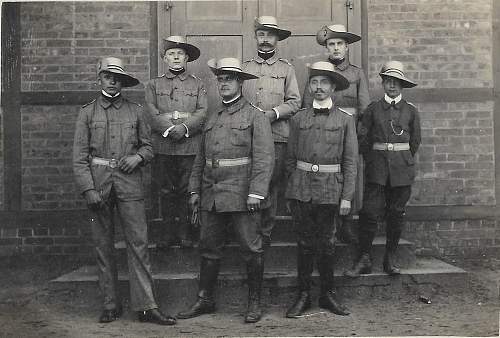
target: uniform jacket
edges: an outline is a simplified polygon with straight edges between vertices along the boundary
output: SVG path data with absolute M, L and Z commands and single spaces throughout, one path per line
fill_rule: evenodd
M 146 120 L 143 108 L 138 104 L 121 97 L 112 103 L 99 96 L 97 99 L 85 105 L 81 108 L 77 119 L 73 151 L 73 167 L 78 190 L 82 193 L 88 190 L 95 189 L 105 198 L 109 195 L 111 188 L 115 189 L 118 198 L 122 200 L 134 200 L 143 198 L 142 172 L 138 167 L 130 174 L 123 173 L 120 169 L 107 166 L 90 164 L 93 156 L 108 159 L 119 159 L 127 155 L 139 154 L 143 159 L 143 165 L 150 161 L 153 157 L 151 140 L 150 136 L 151 132 L 150 127 Z
M 339 204 L 339 199 L 352 200 L 354 194 L 355 182 L 357 170 L 356 163 L 358 155 L 358 147 L 354 117 L 333 106 L 328 113 L 319 113 L 313 108 L 302 109 L 291 120 L 290 138 L 288 144 L 286 165 L 288 176 L 288 183 L 286 191 L 286 198 L 307 202 L 311 201 L 316 204 Z M 313 164 L 341 164 L 341 173 L 307 172 L 295 167 L 298 160 Z
M 332 98 L 338 107 L 355 108 L 357 112 L 363 112 L 369 104 L 370 100 L 367 81 L 364 73 L 362 69 L 350 63 L 347 57 L 340 65 L 336 66 L 336 71 L 348 79 L 350 85 L 347 89 L 340 91 L 335 91 Z M 309 91 L 309 84 L 307 83 L 305 87 L 303 96 L 302 107 L 312 107 L 312 103 L 314 98 L 313 94 Z
M 365 111 L 361 121 L 362 124 L 359 132 L 360 148 L 360 152 L 364 155 L 365 163 L 366 182 L 375 183 L 382 185 L 389 183 L 392 187 L 410 185 L 413 183 L 415 177 L 414 156 L 421 142 L 421 134 L 419 114 L 415 106 L 409 103 L 403 99 L 393 107 L 382 98 L 381 100 L 372 102 Z M 374 142 L 389 143 L 409 143 L 411 150 L 401 151 L 384 151 L 372 149 Z
M 238 101 L 213 113 L 205 127 L 201 146 L 194 163 L 189 184 L 190 191 L 201 193 L 201 210 L 211 210 L 215 204 L 217 212 L 247 211 L 246 203 L 249 193 L 267 197 L 269 184 L 274 163 L 274 145 L 269 121 L 263 113 L 249 103 L 245 98 L 241 97 Z M 251 164 L 238 166 L 213 168 L 206 165 L 206 159 L 232 159 L 246 157 L 251 158 Z
M 271 123 L 274 142 L 287 142 L 289 131 L 288 121 L 299 109 L 301 100 L 294 68 L 286 59 L 279 58 L 276 54 L 267 60 L 263 59 L 259 56 L 244 62 L 243 66 L 243 70 L 253 74 L 259 76 L 259 79 L 245 81 L 243 87 L 243 94 L 247 99 L 258 107 L 264 110 L 270 110 L 274 108 L 279 112 L 279 119 Z
M 145 98 L 149 113 L 151 116 L 151 122 L 153 134 L 153 147 L 155 153 L 170 155 L 195 155 L 201 139 L 201 132 L 206 119 L 207 105 L 207 94 L 204 85 L 201 80 L 193 75 L 186 72 L 176 75 L 168 71 L 163 75 L 153 79 L 148 82 L 145 87 Z M 183 123 L 188 127 L 189 137 L 182 138 L 180 141 L 175 141 L 171 138 L 166 138 L 162 137 L 163 132 L 173 125 Z M 168 114 L 175 111 L 184 112 L 188 112 L 191 116 L 187 118 L 172 119 Z

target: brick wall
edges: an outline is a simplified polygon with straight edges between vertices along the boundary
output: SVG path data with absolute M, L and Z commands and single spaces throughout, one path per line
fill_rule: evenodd
M 36 2 L 22 4 L 21 24 L 22 28 L 22 91 L 79 90 L 95 90 L 96 64 L 100 57 L 113 55 L 121 57 L 127 65 L 126 69 L 142 81 L 149 79 L 149 31 L 150 19 L 148 2 Z
M 493 102 L 489 102 L 431 103 L 421 103 L 417 105 L 421 116 L 422 136 L 422 144 L 417 154 L 417 180 L 412 193 L 411 204 L 416 205 L 495 205 L 495 175 L 493 125 Z
M 492 73 L 492 0 L 443 0 L 438 2 L 430 0 L 368 0 L 368 11 L 369 81 L 372 88 L 380 86 L 378 74 L 383 63 L 391 59 L 405 62 L 408 76 L 418 82 L 420 87 L 429 88 L 476 88 L 493 87 Z

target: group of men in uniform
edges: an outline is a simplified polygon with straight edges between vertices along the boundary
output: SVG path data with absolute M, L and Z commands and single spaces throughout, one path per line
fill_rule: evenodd
M 122 312 L 117 293 L 117 273 L 113 255 L 113 209 L 117 209 L 126 239 L 130 278 L 131 305 L 142 321 L 168 325 L 174 325 L 177 318 L 161 313 L 156 303 L 147 247 L 147 228 L 140 166 L 148 164 L 153 157 L 153 181 L 160 193 L 163 216 L 175 231 L 175 237 L 184 248 L 193 245 L 193 224 L 200 223 L 199 250 L 201 255 L 199 289 L 195 303 L 175 317 L 184 319 L 215 312 L 215 292 L 227 225 L 232 225 L 247 267 L 248 301 L 245 322 L 254 323 L 262 319 L 261 296 L 264 268 L 264 251 L 270 243 L 277 206 L 278 189 L 286 184 L 287 209 L 292 213 L 297 240 L 298 297 L 285 314 L 290 318 L 300 317 L 311 305 L 311 277 L 315 262 L 320 276 L 319 306 L 339 315 L 348 315 L 350 311 L 336 299 L 334 284 L 334 263 L 336 232 L 340 224 L 339 239 L 357 246 L 357 258 L 346 275 L 354 278 L 371 271 L 370 248 L 380 220 L 385 217 L 387 237 L 384 271 L 391 275 L 401 273 L 394 263 L 394 256 L 402 230 L 405 207 L 409 199 L 415 174 L 414 157 L 420 143 L 420 124 L 417 109 L 401 97 L 401 90 L 417 85 L 405 76 L 402 63 L 395 61 L 386 62 L 380 73 L 386 96 L 370 104 L 367 83 L 363 70 L 351 64 L 348 58 L 349 45 L 362 38 L 346 30 L 343 25 L 324 26 L 317 33 L 317 42 L 328 50 L 329 60 L 316 62 L 309 66 L 309 78 L 301 97 L 293 65 L 277 54 L 278 42 L 289 37 L 291 32 L 280 27 L 273 16 L 261 16 L 254 21 L 257 56 L 243 63 L 237 58 L 210 59 L 208 66 L 216 78 L 221 105 L 208 108 L 206 87 L 199 78 L 187 71 L 187 63 L 199 58 L 200 50 L 180 36 L 172 36 L 164 40 L 164 60 L 168 67 L 165 74 L 145 84 L 146 111 L 120 94 L 121 88 L 137 85 L 139 81 L 125 72 L 121 59 L 110 57 L 102 59 L 98 66 L 98 79 L 102 92 L 97 99 L 82 107 L 77 121 L 74 148 L 74 168 L 77 184 L 93 214 L 91 221 L 96 248 L 100 286 L 104 296 L 104 308 L 99 322 L 109 322 L 118 319 Z M 351 231 L 359 210 L 358 237 Z M 364 173 L 361 153 L 369 170 Z

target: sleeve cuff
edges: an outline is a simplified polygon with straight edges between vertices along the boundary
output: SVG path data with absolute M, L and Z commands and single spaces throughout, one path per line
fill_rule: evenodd
M 255 194 L 249 194 L 248 197 L 251 197 L 256 198 L 260 200 L 264 200 L 265 198 L 265 197 Z
M 272 109 L 276 114 L 276 119 L 278 120 L 280 116 L 279 112 L 277 108 L 272 108 Z

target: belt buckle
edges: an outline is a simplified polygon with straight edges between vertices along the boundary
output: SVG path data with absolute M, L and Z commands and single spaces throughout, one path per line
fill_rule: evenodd
M 311 171 L 315 173 L 319 171 L 319 166 L 317 164 L 313 164 L 312 166 L 311 164 Z
M 171 117 L 175 120 L 179 119 L 180 117 L 180 116 L 178 111 L 174 111 L 173 113 L 173 117 Z
M 212 168 L 218 168 L 219 166 L 219 160 L 215 159 L 212 159 Z
M 109 160 L 109 167 L 113 169 L 117 167 L 118 167 L 118 160 L 114 159 L 110 159 L 112 160 Z
M 394 150 L 394 144 L 392 143 L 388 143 L 387 146 L 387 150 L 392 151 Z

